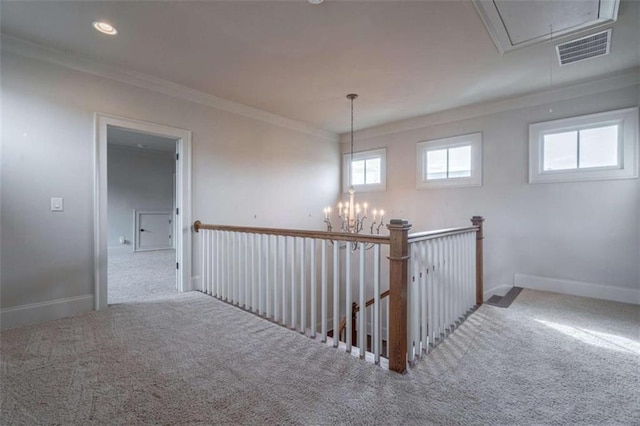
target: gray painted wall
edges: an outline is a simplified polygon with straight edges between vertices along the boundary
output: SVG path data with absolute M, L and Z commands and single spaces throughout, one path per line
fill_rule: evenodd
M 1 64 L 2 115 L 1 262 L 1 306 L 4 314 L 13 315 L 29 304 L 64 300 L 40 319 L 63 316 L 93 307 L 94 277 L 93 242 L 94 112 L 102 112 L 192 130 L 192 149 L 193 218 L 209 223 L 319 229 L 322 225 L 322 208 L 335 200 L 339 173 L 339 145 L 318 137 L 87 74 L 2 51 Z M 49 212 L 49 201 L 52 196 L 65 197 L 65 211 L 60 213 Z M 73 308 L 73 302 L 88 295 L 80 308 Z M 29 321 L 34 321 L 33 309 L 24 310 Z M 194 239 L 194 259 L 199 259 L 197 239 Z
M 514 283 L 514 273 L 593 283 L 608 286 L 632 289 L 640 289 L 640 274 L 637 266 L 640 258 L 640 179 L 562 183 L 528 184 L 528 127 L 531 123 L 639 105 L 636 86 L 628 88 L 465 119 L 372 137 L 371 129 L 356 134 L 355 151 L 387 146 L 387 191 L 361 194 L 360 201 L 368 200 L 369 204 L 385 208 L 391 217 L 408 219 L 413 225 L 413 231 L 418 231 L 470 225 L 469 218 L 473 215 L 485 215 L 485 289 Z M 483 183 L 482 187 L 438 189 L 416 189 L 416 142 L 473 132 L 483 132 Z M 348 152 L 348 143 L 343 143 L 343 152 Z
M 108 247 L 122 247 L 119 241 L 120 236 L 124 236 L 127 241 L 125 245 L 132 250 L 133 238 L 133 210 L 162 211 L 172 212 L 173 206 L 173 175 L 175 168 L 175 153 L 156 151 L 149 149 L 139 150 L 108 144 Z

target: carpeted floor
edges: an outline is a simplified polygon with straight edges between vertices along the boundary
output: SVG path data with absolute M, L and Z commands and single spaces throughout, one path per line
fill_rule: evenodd
M 135 252 L 119 249 L 110 249 L 108 256 L 108 304 L 126 303 L 174 296 L 179 294 L 176 288 L 176 257 L 175 250 L 162 250 Z
M 197 292 L 141 303 L 115 305 L 99 312 L 3 331 L 1 341 L 2 424 L 365 424 L 502 424 L 637 424 L 640 420 L 640 312 L 637 306 L 524 290 L 508 310 L 484 305 L 464 322 L 454 334 L 405 375 L 394 374 Z

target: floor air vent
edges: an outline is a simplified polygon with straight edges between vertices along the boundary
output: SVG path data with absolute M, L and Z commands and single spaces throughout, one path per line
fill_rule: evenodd
M 561 66 L 608 54 L 610 50 L 611 29 L 594 34 L 562 44 L 556 46 L 559 62 Z

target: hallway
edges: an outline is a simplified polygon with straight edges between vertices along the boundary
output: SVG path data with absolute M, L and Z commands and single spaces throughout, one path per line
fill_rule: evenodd
M 179 294 L 176 289 L 175 250 L 165 250 L 132 252 L 119 249 L 110 249 L 108 257 L 108 304 L 115 304 L 137 302 L 154 299 L 161 297 L 168 297 Z

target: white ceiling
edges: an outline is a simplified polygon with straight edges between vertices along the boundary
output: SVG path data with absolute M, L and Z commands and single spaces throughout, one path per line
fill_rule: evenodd
M 124 68 L 164 79 L 204 92 L 339 133 L 347 131 L 350 123 L 348 93 L 359 93 L 355 106 L 355 128 L 359 129 L 474 103 L 515 96 L 549 88 L 550 65 L 553 61 L 553 83 L 558 86 L 622 72 L 640 65 L 640 1 L 622 0 L 613 33 L 611 54 L 607 56 L 560 68 L 555 59 L 554 44 L 544 44 L 500 55 L 490 37 L 471 1 L 384 1 L 356 2 L 329 0 L 318 6 L 309 5 L 306 0 L 276 1 L 237 1 L 218 2 L 144 2 L 140 1 L 20 2 L 1 2 L 1 32 L 25 40 L 86 56 Z M 98 19 L 109 20 L 120 31 L 116 37 L 103 36 L 94 31 L 90 23 Z

